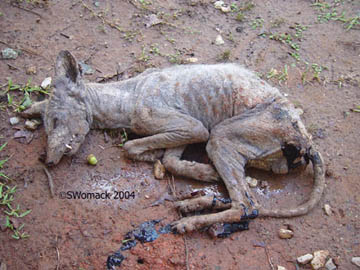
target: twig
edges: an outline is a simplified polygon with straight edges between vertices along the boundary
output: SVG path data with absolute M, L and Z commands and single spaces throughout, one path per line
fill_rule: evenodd
M 59 32 L 63 32 L 72 26 L 74 25 L 72 24 L 69 25 L 64 28 L 60 30 L 55 31 L 55 33 L 53 33 L 53 34 L 48 37 L 51 38 L 58 34 Z
M 264 245 L 265 252 L 267 256 L 267 258 L 272 270 L 274 270 L 274 266 L 271 260 L 271 258 L 269 254 L 268 248 L 265 246 Z
M 58 270 L 60 266 L 60 255 L 58 247 L 58 236 L 56 236 L 56 246 L 55 246 L 57 254 L 57 261 L 56 270 Z
M 57 259 L 57 263 L 56 270 L 58 270 L 60 266 L 60 256 L 58 247 L 56 245 Z
M 70 36 L 67 35 L 61 32 L 60 31 L 60 35 L 68 39 L 70 39 Z
M 48 179 L 49 185 L 51 195 L 52 199 L 55 195 L 54 189 L 54 185 L 52 177 L 46 167 L 43 167 L 43 169 Z
M 188 252 L 187 239 L 185 234 L 183 238 L 184 240 L 185 249 L 185 253 L 186 259 L 185 257 L 186 261 L 186 268 L 187 270 L 191 269 L 189 267 L 189 256 Z
M 20 6 L 13 3 L 12 2 L 12 6 L 20 9 L 33 14 L 41 18 L 42 19 L 44 19 L 44 17 L 40 14 L 36 12 L 26 8 Z

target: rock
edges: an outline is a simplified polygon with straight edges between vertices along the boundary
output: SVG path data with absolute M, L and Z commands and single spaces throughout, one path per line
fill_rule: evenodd
M 194 63 L 198 62 L 198 58 L 192 57 L 188 58 L 185 60 L 189 63 Z
M 325 264 L 326 260 L 329 255 L 329 251 L 325 250 L 314 251 L 314 257 L 311 262 L 311 264 L 314 270 L 317 270 L 325 266 Z
M 21 143 L 24 143 L 29 144 L 32 140 L 34 136 L 32 132 L 25 130 L 21 130 L 17 131 L 14 135 L 14 139 L 19 139 L 20 144 Z
M 9 120 L 9 121 L 11 125 L 15 125 L 19 123 L 20 122 L 20 118 L 16 117 L 11 117 Z
M 292 238 L 294 234 L 293 231 L 289 230 L 290 229 L 285 229 L 281 228 L 278 233 L 279 237 L 282 239 L 288 239 Z
M 32 131 L 36 130 L 40 123 L 39 121 L 33 120 L 26 120 L 25 124 L 25 128 L 31 131 Z
M 247 182 L 250 187 L 253 188 L 257 187 L 258 183 L 257 179 L 247 176 L 246 179 Z
M 50 87 L 52 80 L 52 78 L 50 77 L 48 77 L 44 79 L 41 84 L 41 88 L 46 89 L 49 87 Z
M 325 204 L 324 206 L 324 210 L 326 215 L 331 216 L 332 214 L 332 209 L 330 205 L 329 204 Z
M 154 175 L 156 179 L 161 180 L 164 178 L 166 171 L 164 165 L 160 162 L 162 161 L 158 160 L 154 163 Z
M 83 72 L 83 74 L 87 75 L 91 75 L 94 74 L 95 71 L 94 70 L 91 66 L 88 65 L 81 61 L 80 60 L 79 64 Z
M 332 177 L 334 174 L 333 170 L 329 168 L 327 170 L 326 168 L 325 175 L 328 177 Z
M 231 7 L 229 6 L 223 6 L 222 5 L 221 10 L 223 13 L 227 13 L 231 12 Z
M 285 267 L 281 266 L 278 265 L 277 268 L 277 270 L 287 270 Z
M 37 71 L 36 66 L 31 66 L 27 68 L 26 73 L 28 75 L 33 75 L 37 73 Z
M 359 267 L 360 267 L 360 257 L 353 257 L 351 260 L 352 263 Z
M 147 17 L 147 22 L 145 24 L 146 27 L 148 28 L 155 25 L 160 24 L 163 22 L 162 20 L 158 18 L 156 14 L 152 14 Z
M 220 36 L 222 35 L 218 35 L 216 38 L 215 43 L 217 45 L 223 45 L 225 43 L 222 37 Z
M 298 257 L 297 260 L 298 263 L 304 265 L 308 263 L 312 260 L 314 256 L 311 254 L 305 254 L 305 255 Z
M 10 48 L 6 48 L 2 50 L 2 57 L 5 59 L 16 59 L 18 56 L 18 52 Z
M 327 270 L 336 270 L 337 267 L 336 266 L 331 258 L 326 262 L 325 267 Z
M 214 3 L 214 7 L 217 9 L 220 9 L 225 6 L 225 5 L 224 1 L 217 1 Z

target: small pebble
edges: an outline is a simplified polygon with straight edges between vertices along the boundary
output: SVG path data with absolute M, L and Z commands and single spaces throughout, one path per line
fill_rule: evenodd
M 217 1 L 214 3 L 214 7 L 217 9 L 221 9 L 225 4 L 224 1 Z
M 357 266 L 360 267 L 360 257 L 353 257 L 351 260 L 352 263 Z
M 37 71 L 36 66 L 31 66 L 27 68 L 26 73 L 28 75 L 33 75 L 37 73 Z
M 222 12 L 225 13 L 229 13 L 231 11 L 231 7 L 229 6 L 222 6 L 221 9 Z
M 194 63 L 198 62 L 198 58 L 192 57 L 188 58 L 185 60 L 189 63 Z
M 154 175 L 156 179 L 161 180 L 164 178 L 166 171 L 165 167 L 164 166 L 161 162 L 162 161 L 158 160 L 154 163 Z
M 222 35 L 218 35 L 216 38 L 215 43 L 217 45 L 223 45 L 225 43 L 222 37 L 220 36 Z
M 6 49 L 2 50 L 2 57 L 5 59 L 16 59 L 18 56 L 18 52 L 10 48 L 4 48 Z
M 285 229 L 281 228 L 278 233 L 279 237 L 282 239 L 288 239 L 292 238 L 294 234 L 293 231 L 289 230 L 290 229 Z
M 257 187 L 258 183 L 257 179 L 247 176 L 246 179 L 247 182 L 250 187 L 253 188 Z
M 305 254 L 305 255 L 298 257 L 297 260 L 298 263 L 304 265 L 308 263 L 312 260 L 314 256 L 311 254 Z
M 325 267 L 327 270 L 336 270 L 337 267 L 336 266 L 331 258 L 326 262 Z
M 143 196 L 147 199 L 151 198 L 147 195 Z
M 84 75 L 91 75 L 95 73 L 95 70 L 89 65 L 88 65 L 85 63 L 81 61 L 80 60 L 79 64 L 82 70 Z
M 41 88 L 46 89 L 51 85 L 52 79 L 51 77 L 48 77 L 44 79 L 41 84 Z
M 9 120 L 11 125 L 15 125 L 19 123 L 20 122 L 20 118 L 16 117 L 11 117 Z
M 330 205 L 329 204 L 325 204 L 324 206 L 324 210 L 326 215 L 331 216 L 332 214 L 332 209 Z
M 314 251 L 314 257 L 311 262 L 311 264 L 314 270 L 317 270 L 325 266 L 326 260 L 329 255 L 329 251 L 325 250 Z
M 31 131 L 32 131 L 36 130 L 40 123 L 39 121 L 33 120 L 26 120 L 25 124 L 25 128 Z

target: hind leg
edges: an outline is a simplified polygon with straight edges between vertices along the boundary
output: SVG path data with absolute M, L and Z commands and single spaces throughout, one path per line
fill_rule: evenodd
M 231 208 L 222 212 L 207 215 L 187 217 L 173 223 L 173 228 L 182 233 L 191 231 L 220 222 L 239 222 L 242 218 L 246 218 L 248 214 L 252 213 L 256 216 L 256 210 L 258 203 L 252 198 L 251 193 L 245 178 L 244 168 L 247 160 L 241 153 L 244 149 L 241 149 L 244 144 L 241 140 L 241 137 L 236 134 L 239 127 L 237 121 L 228 121 L 215 127 L 211 134 L 207 147 L 208 154 L 220 176 L 223 180 L 225 184 L 231 199 Z M 186 205 L 182 208 L 187 209 Z
M 164 165 L 166 169 L 175 175 L 188 177 L 196 180 L 208 182 L 216 182 L 220 181 L 220 177 L 214 168 L 209 164 L 204 164 L 196 162 L 192 162 L 180 159 L 182 154 L 187 146 L 183 145 L 178 147 L 166 149 L 166 151 L 163 160 Z
M 201 196 L 201 197 L 184 200 L 175 202 L 175 207 L 176 207 L 183 213 L 187 213 L 207 209 L 222 210 L 227 209 L 231 207 L 231 200 L 227 199 L 220 199 L 215 196 L 205 195 L 207 196 Z

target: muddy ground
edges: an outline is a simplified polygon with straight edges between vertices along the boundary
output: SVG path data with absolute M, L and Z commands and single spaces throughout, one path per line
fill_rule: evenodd
M 358 183 L 360 172 L 359 122 L 360 113 L 355 110 L 360 103 L 360 48 L 359 1 L 307 1 L 226 1 L 231 12 L 224 12 L 214 7 L 214 1 L 202 0 L 167 0 L 79 1 L 1 0 L 0 5 L 0 49 L 11 48 L 21 52 L 15 60 L 1 59 L 0 64 L 2 93 L 8 89 L 8 77 L 16 84 L 23 85 L 32 77 L 32 85 L 39 85 L 46 77 L 54 75 L 54 61 L 59 50 L 68 49 L 79 59 L 92 67 L 95 73 L 84 76 L 88 81 L 115 80 L 134 76 L 149 67 L 164 67 L 196 60 L 200 63 L 235 62 L 245 65 L 285 93 L 291 101 L 304 111 L 303 118 L 325 160 L 327 168 L 326 189 L 320 204 L 306 216 L 289 219 L 258 219 L 250 223 L 250 230 L 236 233 L 225 239 L 213 239 L 205 232 L 195 232 L 184 236 L 168 234 L 151 243 L 140 244 L 123 254 L 127 257 L 120 269 L 208 269 L 215 270 L 238 269 L 277 269 L 278 264 L 290 270 L 297 268 L 295 261 L 298 256 L 323 249 L 329 250 L 339 269 L 356 269 L 350 258 L 360 255 L 360 189 Z M 12 226 L 29 237 L 17 240 L 12 237 L 13 231 L 3 226 L 0 232 L 0 261 L 10 269 L 105 269 L 107 257 L 120 248 L 125 233 L 145 221 L 159 218 L 163 226 L 179 218 L 172 201 L 163 200 L 158 206 L 149 207 L 157 199 L 169 198 L 169 185 L 175 185 L 176 193 L 203 190 L 207 192 L 223 193 L 223 187 L 201 184 L 168 176 L 162 182 L 154 178 L 151 164 L 127 160 L 119 144 L 119 133 L 91 131 L 77 155 L 72 158 L 64 158 L 56 167 L 49 169 L 54 181 L 55 197 L 51 197 L 47 178 L 38 157 L 44 152 L 46 136 L 42 125 L 33 133 L 31 143 L 13 137 L 16 131 L 24 129 L 24 120 L 12 127 L 9 122 L 22 95 L 19 91 L 11 91 L 14 101 L 11 107 L 5 94 L 1 96 L 0 127 L 0 144 L 8 143 L 0 153 L 0 160 L 9 158 L 1 170 L 11 179 L 6 184 L 11 187 L 17 185 L 13 207 L 20 205 L 21 213 L 27 210 L 32 212 L 21 218 L 10 217 Z M 257 171 L 247 171 L 250 175 L 269 183 L 268 187 L 255 189 L 256 197 L 269 207 L 296 205 L 307 199 L 312 186 L 312 172 L 310 167 L 304 174 L 277 176 Z M 62 199 L 62 192 L 73 191 L 134 191 L 134 199 L 80 200 Z M 295 234 L 292 239 L 285 240 L 278 238 L 278 229 L 289 223 Z M 186 157 L 206 159 L 202 146 L 191 146 Z M 97 166 L 86 165 L 86 158 L 89 153 L 95 154 L 99 161 Z M 1 225 L 5 223 L 7 206 L 0 206 Z M 333 212 L 331 216 L 324 215 L 323 204 L 331 205 Z M 217 35 L 221 36 L 225 44 L 216 44 Z M 31 94 L 31 99 L 37 100 L 41 95 Z M 299 269 L 311 269 L 308 264 Z

